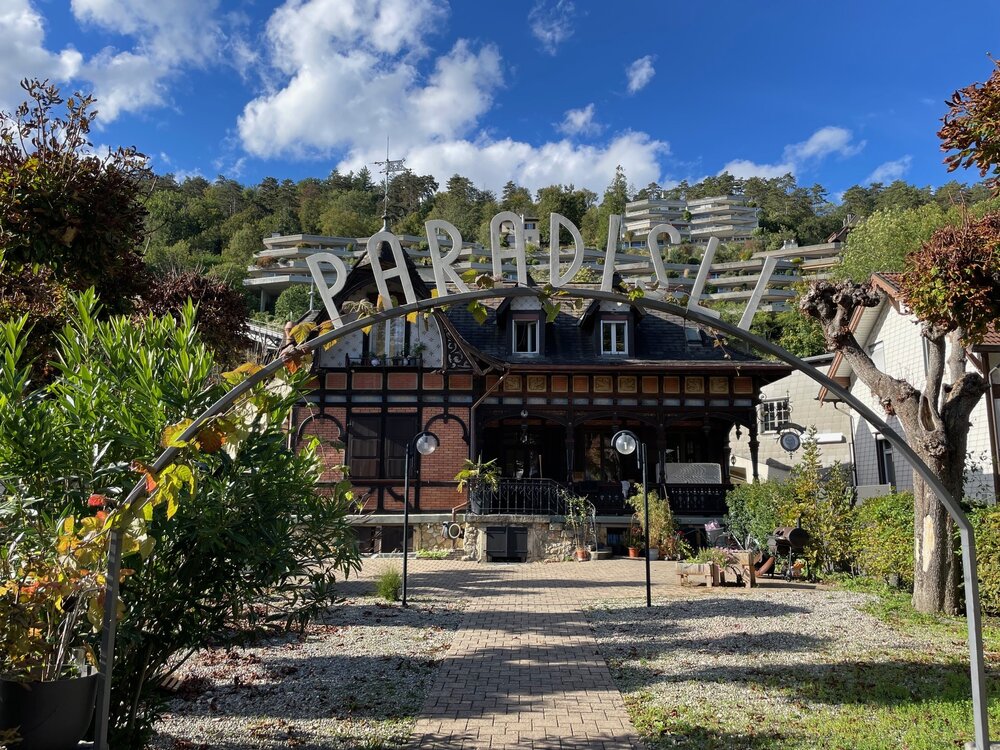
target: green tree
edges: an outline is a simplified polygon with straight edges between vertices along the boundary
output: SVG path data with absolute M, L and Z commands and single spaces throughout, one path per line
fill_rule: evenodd
M 282 291 L 275 302 L 275 319 L 284 322 L 298 320 L 303 314 L 309 310 L 310 292 L 307 286 L 300 284 L 295 284 Z
M 0 112 L 0 246 L 11 269 L 31 269 L 36 263 L 51 269 L 51 281 L 76 291 L 95 286 L 109 311 L 127 310 L 131 297 L 141 289 L 144 277 L 137 249 L 143 237 L 146 210 L 140 199 L 140 184 L 148 176 L 147 159 L 133 148 L 119 148 L 102 157 L 93 154 L 89 134 L 93 119 L 93 97 L 77 95 L 64 100 L 54 86 L 35 80 L 21 82 L 30 102 L 22 103 L 12 115 Z
M 529 215 L 533 213 L 534 207 L 531 194 L 529 190 L 516 184 L 512 181 L 508 181 L 504 186 L 501 194 L 500 203 L 500 209 L 507 211 L 512 211 L 519 214 Z
M 939 228 L 960 220 L 960 211 L 956 208 L 945 209 L 933 202 L 915 208 L 902 210 L 878 210 L 862 222 L 848 235 L 841 263 L 833 272 L 838 277 L 864 283 L 874 272 L 900 272 L 904 270 L 907 254 L 916 250 Z
M 911 447 L 955 499 L 963 496 L 970 415 L 989 386 L 982 374 L 966 368 L 966 350 L 984 336 L 987 326 L 1000 317 L 1000 215 L 988 215 L 980 220 L 966 220 L 961 227 L 946 226 L 936 231 L 924 246 L 906 257 L 910 270 L 902 277 L 902 295 L 922 323 L 928 366 L 922 388 L 877 368 L 850 328 L 850 322 L 859 309 L 881 305 L 882 297 L 869 286 L 846 281 L 836 285 L 825 281 L 815 282 L 799 305 L 822 324 L 828 348 L 841 354 L 887 412 L 898 417 Z M 929 486 L 914 474 L 915 553 L 913 607 L 924 612 L 955 612 L 959 604 L 959 567 L 955 547 L 955 528 L 951 517 Z

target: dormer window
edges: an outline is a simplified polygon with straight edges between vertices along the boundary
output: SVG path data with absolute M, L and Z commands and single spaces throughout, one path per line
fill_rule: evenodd
M 540 354 L 539 320 L 536 317 L 531 319 L 513 319 L 513 353 L 518 354 Z
M 601 350 L 602 355 L 627 356 L 628 352 L 628 320 L 623 320 L 600 320 Z

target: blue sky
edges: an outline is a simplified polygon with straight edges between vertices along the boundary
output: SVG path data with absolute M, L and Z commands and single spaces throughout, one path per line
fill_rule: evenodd
M 496 191 L 510 178 L 533 189 L 553 183 L 571 183 L 602 192 L 621 163 L 634 186 L 698 179 L 728 169 L 739 176 L 774 176 L 791 170 L 802 184 L 822 183 L 833 196 L 853 184 L 901 178 L 922 185 L 948 181 L 935 133 L 951 91 L 991 74 L 990 52 L 1000 54 L 1000 3 L 953 1 L 946 6 L 927 0 L 717 2 L 600 2 L 532 0 L 501 3 L 431 0 L 0 0 L 0 107 L 10 110 L 19 100 L 17 81 L 26 76 L 48 77 L 69 87 L 96 92 L 102 117 L 93 138 L 98 145 L 134 145 L 151 156 L 156 171 L 231 177 L 248 184 L 267 176 L 296 179 L 358 168 L 384 157 L 387 135 L 393 157 L 444 182 L 457 171 Z M 976 173 L 958 173 L 959 180 L 975 181 Z

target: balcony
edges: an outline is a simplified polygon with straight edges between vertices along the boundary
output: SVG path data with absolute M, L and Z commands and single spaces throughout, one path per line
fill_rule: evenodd
M 345 367 L 349 369 L 384 369 L 406 367 L 419 369 L 423 367 L 423 360 L 422 355 L 410 355 L 399 354 L 390 356 L 370 355 L 364 355 L 355 357 L 345 356 Z
M 470 490 L 470 510 L 477 515 L 505 514 L 555 516 L 565 515 L 565 506 L 560 493 L 567 488 L 554 480 L 541 478 L 531 479 L 500 478 L 495 489 L 478 486 Z M 681 516 L 721 516 L 727 512 L 725 497 L 731 485 L 719 484 L 669 484 L 671 485 L 649 485 L 649 491 L 655 490 L 669 498 L 673 514 Z M 585 496 L 594 507 L 597 515 L 612 516 L 632 516 L 633 510 L 626 503 L 619 483 L 591 482 L 577 482 L 570 490 Z

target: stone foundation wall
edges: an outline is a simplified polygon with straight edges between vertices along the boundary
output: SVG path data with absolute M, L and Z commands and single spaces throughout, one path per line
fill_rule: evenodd
M 412 525 L 413 541 L 412 550 L 444 550 L 448 551 L 461 550 L 463 541 L 461 538 L 454 540 L 447 538 L 442 531 L 442 523 L 422 523 Z
M 463 559 L 481 562 L 486 562 L 487 527 L 500 526 L 518 526 L 527 528 L 527 562 L 552 561 L 561 561 L 573 556 L 575 545 L 572 537 L 562 523 L 551 522 L 548 516 L 501 515 L 478 516 L 467 514 L 465 519 L 464 554 Z

